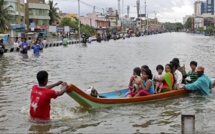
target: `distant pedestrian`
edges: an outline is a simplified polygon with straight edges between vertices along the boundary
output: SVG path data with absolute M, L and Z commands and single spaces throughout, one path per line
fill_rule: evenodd
M 5 51 L 5 46 L 3 42 L 3 39 L 1 39 L 0 42 L 0 55 L 3 55 Z
M 32 45 L 33 52 L 35 55 L 39 55 L 41 46 L 36 42 L 37 43 L 34 43 L 33 47 Z
M 65 36 L 63 40 L 63 45 L 66 46 L 67 46 L 68 42 L 67 38 Z
M 29 45 L 28 44 L 27 39 L 25 37 L 24 40 L 21 45 L 21 50 L 22 48 L 21 53 L 23 54 L 27 54 Z
M 43 47 L 46 46 L 47 42 L 46 38 L 45 37 L 42 43 Z
M 16 51 L 19 46 L 19 43 L 18 38 L 17 36 L 13 44 L 14 46 L 14 51 Z

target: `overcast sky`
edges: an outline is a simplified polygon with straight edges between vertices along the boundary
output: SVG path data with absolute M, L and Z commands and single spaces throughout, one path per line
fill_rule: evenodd
M 195 0 L 146 0 L 147 3 L 147 14 L 148 12 L 150 18 L 154 18 L 155 16 L 154 10 L 157 14 L 157 16 L 160 22 L 182 22 L 184 16 L 187 15 L 192 15 L 194 12 L 194 4 Z M 88 13 L 93 12 L 93 7 L 90 7 L 92 6 L 96 6 L 96 11 L 101 13 L 103 12 L 101 8 L 105 8 L 112 7 L 116 9 L 117 9 L 118 5 L 118 0 L 80 0 L 82 1 L 89 4 L 90 6 L 88 6 L 85 4 L 81 3 L 81 14 L 82 16 L 87 14 Z M 52 0 L 56 3 L 58 3 L 58 8 L 65 13 L 77 13 L 78 15 L 78 4 L 77 0 Z M 123 14 L 126 15 L 127 13 L 127 7 L 129 4 L 130 8 L 130 16 L 132 17 L 136 17 L 136 12 L 137 14 L 136 7 L 136 0 L 124 0 L 124 1 Z M 141 12 L 141 13 L 145 13 L 144 8 L 144 2 L 145 0 L 140 0 Z M 122 2 L 123 0 L 121 0 L 121 9 L 122 7 Z

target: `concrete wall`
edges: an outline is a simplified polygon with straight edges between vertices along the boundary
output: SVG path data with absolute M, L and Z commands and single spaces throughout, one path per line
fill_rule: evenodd
M 89 15 L 88 13 L 86 17 L 82 16 L 80 18 L 81 23 L 87 25 L 91 26 L 95 28 L 99 28 L 100 27 L 104 28 L 109 27 L 109 25 L 110 21 L 103 16 L 98 15 L 100 14 L 94 13 L 90 13 Z

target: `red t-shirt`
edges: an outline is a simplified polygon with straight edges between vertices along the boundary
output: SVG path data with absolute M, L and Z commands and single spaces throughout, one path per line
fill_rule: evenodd
M 60 93 L 59 91 L 51 90 L 53 89 L 48 89 L 44 87 L 39 87 L 38 85 L 34 85 L 32 88 L 31 95 L 30 113 L 31 118 L 33 119 L 50 120 L 50 106 L 51 98 L 55 98 L 54 99 L 58 97 Z

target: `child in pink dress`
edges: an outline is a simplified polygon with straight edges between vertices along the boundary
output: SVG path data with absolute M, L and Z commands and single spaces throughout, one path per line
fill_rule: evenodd
M 133 92 L 135 81 L 135 77 L 138 76 L 140 77 L 141 71 L 142 70 L 138 67 L 136 67 L 135 69 L 134 67 L 133 74 L 130 79 L 129 86 L 129 92 L 125 95 L 127 95 L 128 98 L 128 96 L 131 97 L 135 95 L 135 92 Z
M 163 73 L 164 67 L 161 65 L 159 65 L 156 67 L 157 73 L 154 77 L 157 79 L 162 78 L 163 77 Z M 156 82 L 155 92 L 156 94 L 161 92 L 161 90 L 163 87 L 163 82 Z M 159 89 L 159 90 L 158 91 L 158 89 Z

